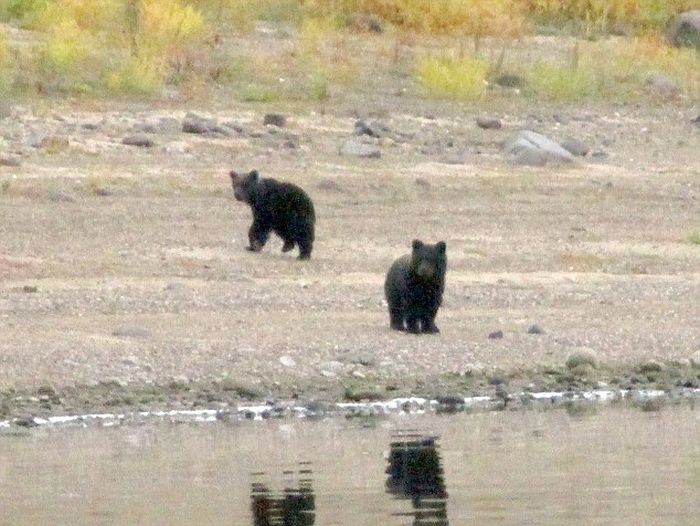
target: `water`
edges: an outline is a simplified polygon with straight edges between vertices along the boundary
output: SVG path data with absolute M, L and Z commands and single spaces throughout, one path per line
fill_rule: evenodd
M 126 426 L 31 430 L 22 436 L 0 434 L 0 525 L 70 524 L 227 525 L 468 525 L 508 524 L 696 525 L 700 511 L 700 411 L 687 404 L 649 412 L 625 406 L 604 406 L 577 415 L 561 410 L 480 413 L 476 414 L 395 416 L 378 419 L 272 420 L 257 422 Z

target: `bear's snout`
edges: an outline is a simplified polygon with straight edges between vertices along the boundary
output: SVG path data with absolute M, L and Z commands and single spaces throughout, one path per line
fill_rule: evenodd
M 429 262 L 425 261 L 421 261 L 415 270 L 416 275 L 418 275 L 421 279 L 428 280 L 432 279 L 435 276 L 436 272 L 435 266 Z

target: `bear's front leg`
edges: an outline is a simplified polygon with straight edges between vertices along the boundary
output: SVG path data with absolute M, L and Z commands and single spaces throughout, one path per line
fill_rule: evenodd
M 406 324 L 408 332 L 414 334 L 420 334 L 419 322 L 419 318 L 415 316 L 411 315 L 406 318 Z
M 423 333 L 435 334 L 440 332 L 434 321 L 434 319 L 425 317 L 422 321 L 422 329 Z
M 246 249 L 253 252 L 259 252 L 265 244 L 269 236 L 270 229 L 259 223 L 254 221 L 249 230 L 248 236 L 249 238 L 249 245 Z

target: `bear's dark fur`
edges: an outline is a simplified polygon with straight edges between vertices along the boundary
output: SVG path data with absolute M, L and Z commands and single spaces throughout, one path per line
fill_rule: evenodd
M 415 239 L 412 244 L 412 254 L 400 257 L 393 263 L 388 272 L 385 283 L 385 293 L 389 309 L 391 329 L 406 330 L 413 333 L 435 333 L 440 332 L 434 320 L 441 303 L 445 284 L 445 276 L 447 263 L 445 242 L 439 242 L 434 245 L 427 244 Z
M 309 259 L 312 251 L 315 228 L 315 213 L 313 203 L 305 191 L 294 184 L 278 181 L 272 178 L 263 178 L 254 170 L 249 173 L 241 175 L 231 170 L 230 175 L 235 198 L 250 205 L 253 216 L 253 222 L 248 232 L 249 242 L 248 250 L 258 252 L 264 247 L 269 235 L 272 230 L 284 240 L 282 251 L 286 252 L 292 250 L 296 244 L 299 249 L 299 259 Z

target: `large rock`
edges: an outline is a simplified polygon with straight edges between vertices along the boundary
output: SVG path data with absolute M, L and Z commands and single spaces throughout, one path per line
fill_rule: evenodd
M 679 14 L 674 21 L 669 32 L 669 40 L 675 46 L 691 46 L 700 49 L 700 10 L 693 10 Z
M 197 134 L 217 134 L 227 136 L 231 133 L 218 124 L 215 119 L 206 118 L 188 111 L 182 123 L 182 130 L 184 133 Z
M 509 138 L 504 145 L 504 152 L 511 162 L 516 165 L 535 166 L 543 166 L 550 163 L 558 164 L 565 163 L 570 163 L 574 161 L 573 155 L 558 143 L 551 139 L 543 135 L 530 130 L 524 130 Z
M 381 152 L 379 147 L 375 145 L 359 141 L 355 139 L 348 139 L 340 146 L 339 153 L 345 156 L 351 156 L 365 158 L 381 158 Z
M 590 149 L 587 145 L 580 140 L 575 138 L 570 137 L 565 139 L 560 143 L 562 147 L 569 151 L 572 155 L 584 157 L 589 153 Z
M 677 83 L 673 78 L 663 73 L 657 72 L 649 74 L 646 80 L 648 86 L 654 91 L 660 95 L 670 97 L 678 96 L 681 92 L 680 86 Z

